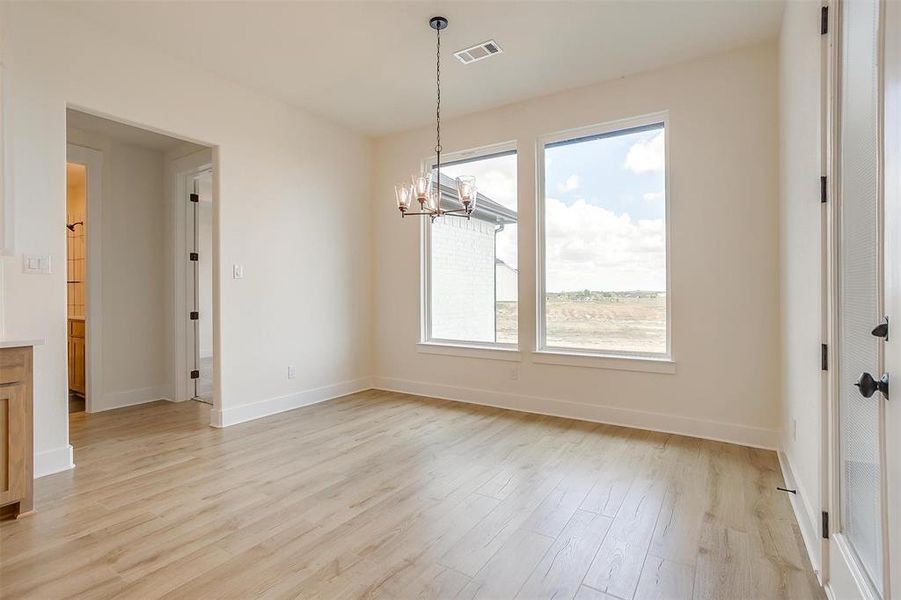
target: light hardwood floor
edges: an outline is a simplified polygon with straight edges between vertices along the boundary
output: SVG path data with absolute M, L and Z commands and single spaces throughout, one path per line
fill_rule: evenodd
M 70 416 L 77 469 L 36 481 L 36 516 L 0 525 L 0 595 L 4 598 L 438 598 L 671 599 L 821 598 L 787 499 L 774 488 L 782 483 L 775 453 L 691 438 L 459 404 L 385 392 L 370 391 L 221 430 L 208 428 L 208 407 L 201 404 L 161 402 L 92 415 L 81 413 Z

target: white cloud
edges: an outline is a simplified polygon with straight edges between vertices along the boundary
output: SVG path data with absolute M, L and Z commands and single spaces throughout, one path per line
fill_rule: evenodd
M 577 174 L 572 174 L 567 178 L 563 184 L 558 184 L 558 192 L 563 193 L 570 192 L 579 188 L 580 184 L 579 178 Z
M 647 202 L 654 202 L 663 201 L 665 196 L 664 197 L 664 192 L 649 192 L 644 194 L 643 195 L 643 199 Z
M 442 167 L 442 173 L 452 177 L 457 177 L 461 175 L 470 175 L 476 177 L 476 184 L 480 193 L 508 208 L 516 210 L 516 155 L 491 159 Z
M 549 198 L 546 203 L 545 250 L 547 265 L 547 292 L 588 289 L 600 291 L 651 290 L 665 290 L 665 225 L 662 219 L 633 221 L 628 214 L 617 215 L 611 211 L 579 200 L 568 205 L 558 200 Z
M 637 174 L 641 174 L 651 172 L 660 172 L 664 170 L 665 164 L 665 146 L 664 131 L 662 131 L 649 140 L 636 143 L 629 148 L 625 161 L 624 168 L 628 169 Z

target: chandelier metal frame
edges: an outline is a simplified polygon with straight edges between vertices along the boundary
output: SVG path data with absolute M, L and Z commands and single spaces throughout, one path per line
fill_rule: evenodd
M 457 196 L 462 208 L 446 210 L 441 207 L 441 155 L 442 151 L 441 138 L 441 31 L 448 27 L 448 20 L 440 15 L 429 19 L 429 26 L 436 31 L 436 143 L 434 150 L 436 155 L 435 176 L 432 176 L 432 171 L 423 169 L 418 176 L 411 176 L 411 184 L 401 183 L 395 186 L 396 201 L 402 217 L 411 216 L 421 216 L 428 217 L 433 221 L 439 217 L 450 216 L 469 219 L 475 207 L 478 194 L 474 176 L 462 176 L 455 179 Z M 419 210 L 411 213 L 409 209 L 414 199 L 419 202 Z

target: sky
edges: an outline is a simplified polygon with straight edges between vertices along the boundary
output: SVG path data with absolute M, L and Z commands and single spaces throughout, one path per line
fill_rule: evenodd
M 604 291 L 648 290 L 663 292 L 666 288 L 665 251 L 665 142 L 663 129 L 658 129 L 545 148 L 545 236 L 546 292 L 585 290 Z
M 662 128 L 588 141 L 545 148 L 545 230 L 546 292 L 577 291 L 587 289 L 595 291 L 624 291 L 635 290 L 662 291 L 666 290 L 665 249 L 665 139 Z M 475 176 L 480 193 L 508 207 L 516 209 L 516 155 L 485 159 L 441 168 L 451 178 L 466 174 Z M 516 268 L 518 264 L 516 252 L 517 226 L 507 226 L 497 237 L 497 257 Z

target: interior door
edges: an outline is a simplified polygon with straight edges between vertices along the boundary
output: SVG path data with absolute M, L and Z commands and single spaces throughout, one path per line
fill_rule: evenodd
M 837 597 L 885 597 L 886 591 L 887 532 L 885 458 L 885 406 L 889 392 L 884 356 L 888 327 L 885 318 L 883 274 L 883 202 L 881 176 L 882 150 L 881 2 L 877 0 L 849 0 L 839 4 L 837 135 L 834 157 L 837 180 L 836 359 L 837 372 L 834 440 L 833 536 L 836 548 L 830 552 L 830 582 Z
M 187 235 L 187 246 L 189 253 L 188 283 L 190 315 L 189 330 L 190 347 L 188 352 L 190 381 L 189 385 L 194 399 L 210 403 L 213 399 L 213 345 L 212 322 L 213 305 L 212 282 L 212 170 L 205 170 L 192 177 L 192 192 L 190 196 Z

